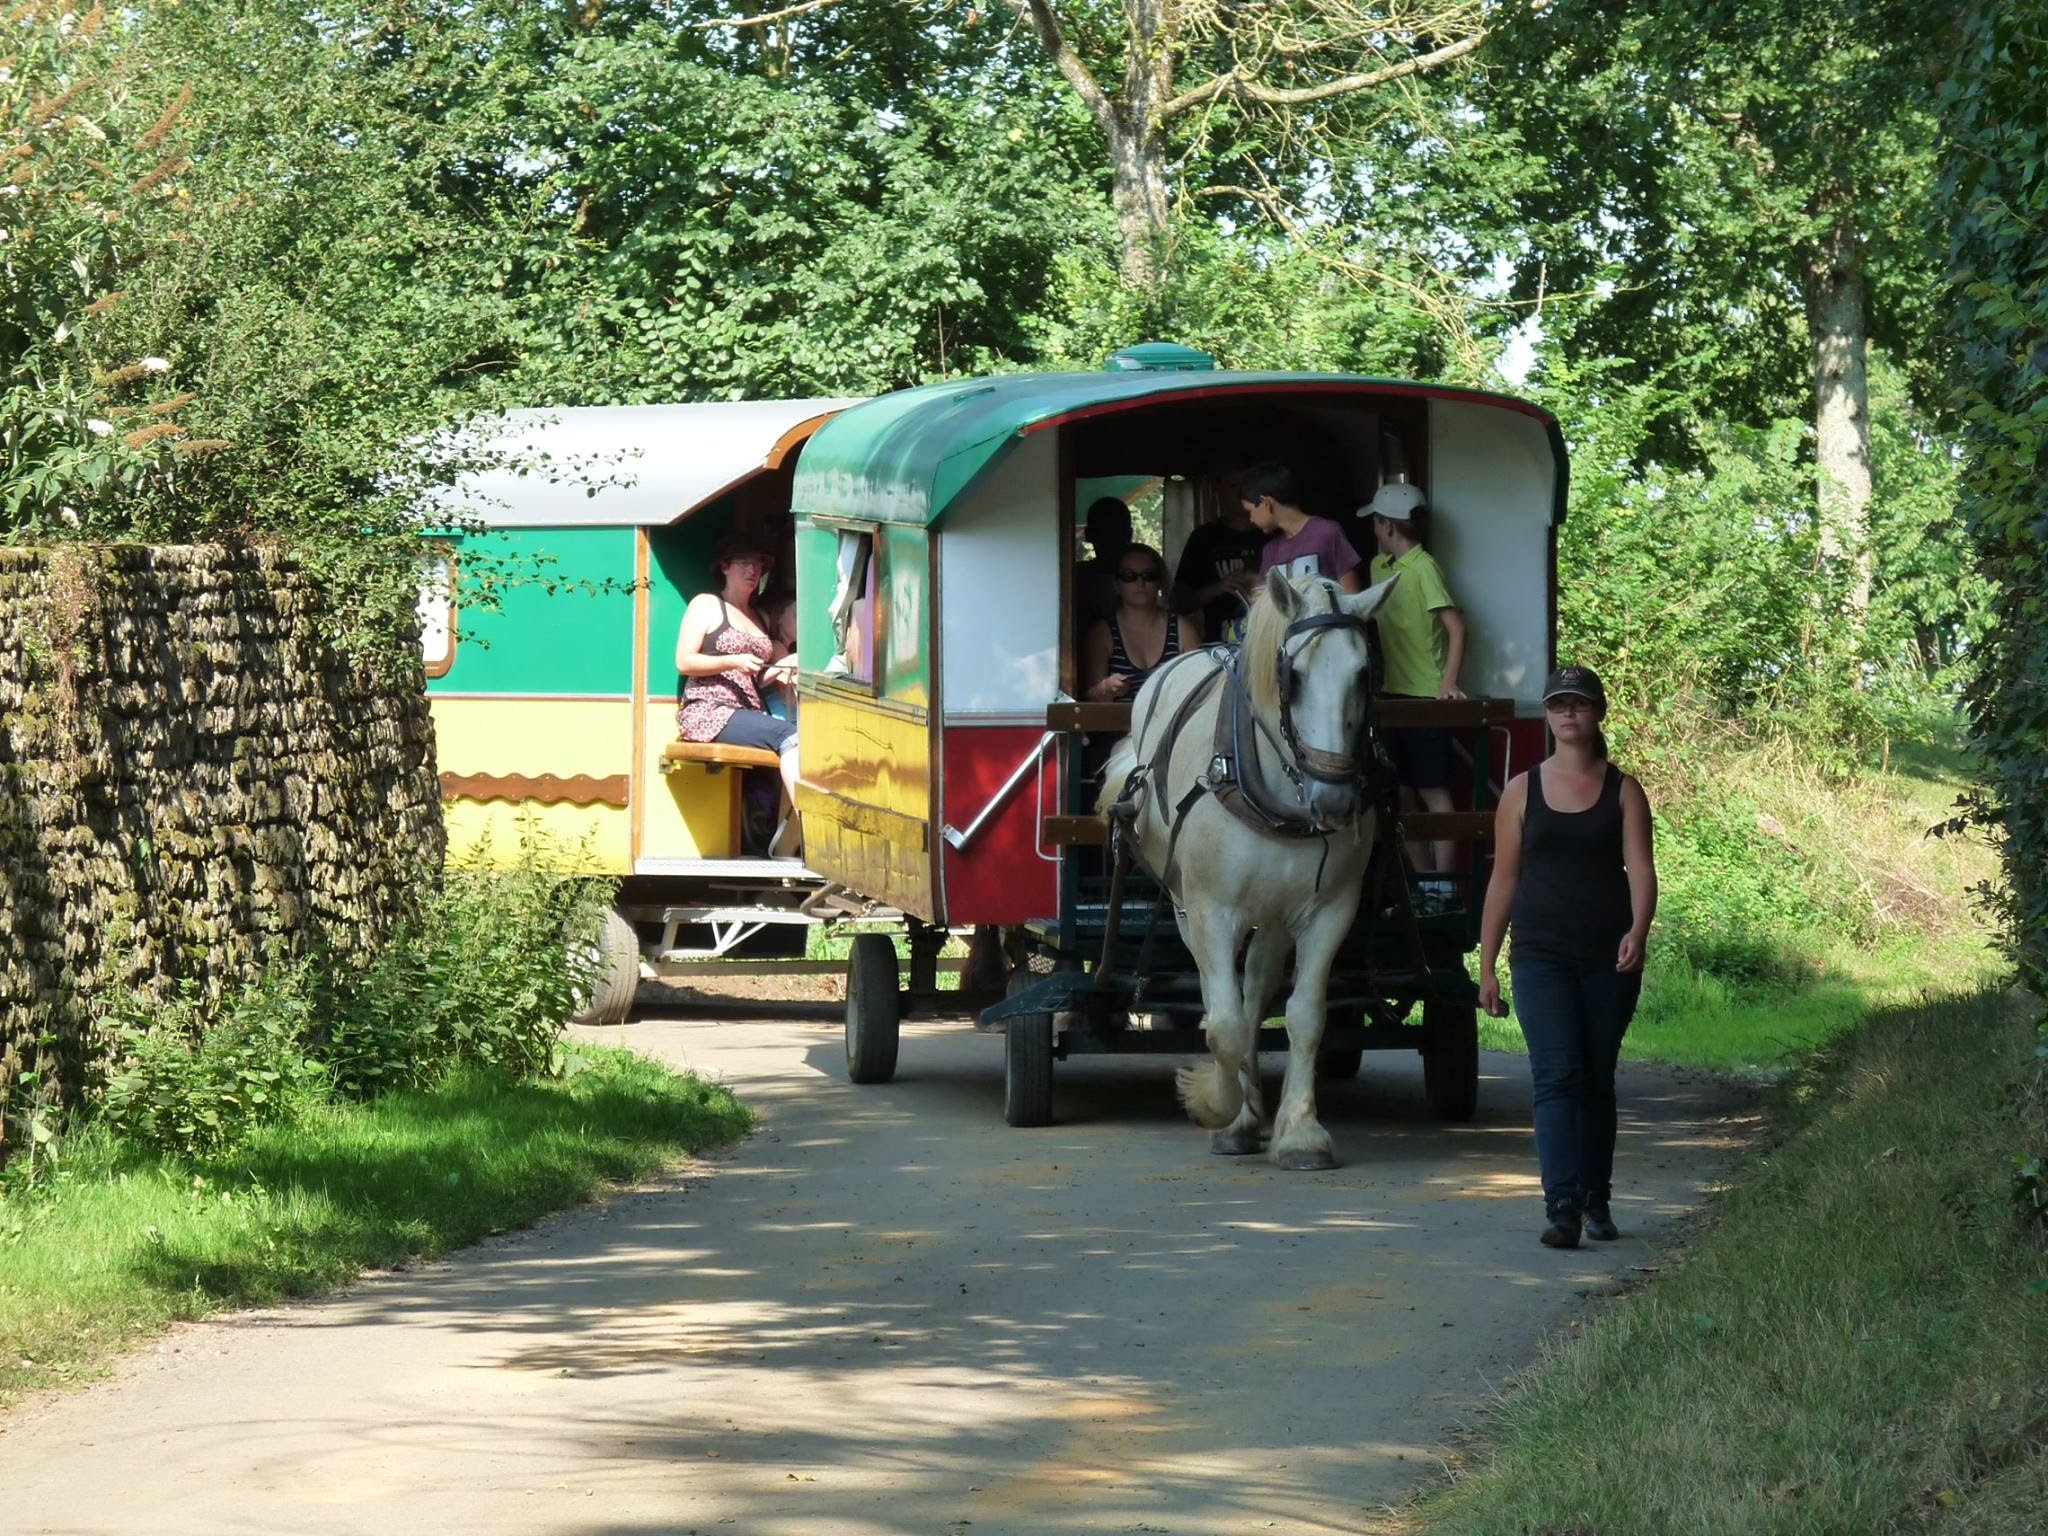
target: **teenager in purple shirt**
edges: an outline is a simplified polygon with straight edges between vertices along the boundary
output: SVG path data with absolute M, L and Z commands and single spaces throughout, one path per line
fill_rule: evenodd
M 1329 519 L 1311 515 L 1302 510 L 1303 494 L 1296 472 L 1284 464 L 1269 462 L 1254 466 L 1241 477 L 1240 498 L 1255 527 L 1271 536 L 1261 554 L 1261 575 L 1277 566 L 1293 577 L 1320 575 L 1335 580 L 1350 594 L 1362 590 L 1357 570 L 1362 560 L 1338 525 Z

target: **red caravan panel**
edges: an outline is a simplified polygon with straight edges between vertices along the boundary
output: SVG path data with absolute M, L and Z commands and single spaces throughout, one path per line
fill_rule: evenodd
M 1041 773 L 1029 773 L 962 850 L 942 841 L 945 915 L 948 925 L 1015 924 L 1057 913 L 1057 865 L 1038 855 L 1037 834 L 1040 797 L 1045 814 L 1055 814 L 1059 801 L 1057 748 L 1046 748 Z M 946 824 L 964 830 L 1044 738 L 1043 726 L 947 724 L 942 735 L 942 790 Z
M 1539 718 L 1518 718 L 1511 726 L 1511 749 L 1504 771 L 1496 747 L 1495 770 L 1499 787 L 1504 790 L 1507 780 L 1515 775 L 1523 773 L 1542 760 L 1547 748 L 1547 739 L 1544 721 Z

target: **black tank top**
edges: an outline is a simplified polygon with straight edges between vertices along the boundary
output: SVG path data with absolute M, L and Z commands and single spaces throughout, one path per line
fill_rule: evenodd
M 1511 912 L 1514 953 L 1590 966 L 1613 966 L 1619 942 L 1633 922 L 1632 903 L 1624 865 L 1623 818 L 1620 797 L 1623 773 L 1609 762 L 1598 798 L 1585 812 L 1567 813 L 1550 808 L 1543 795 L 1541 768 L 1530 771 L 1522 830 L 1520 871 Z
M 1108 676 L 1126 676 L 1132 678 L 1134 690 L 1159 665 L 1179 654 L 1178 616 L 1168 612 L 1164 644 L 1158 661 L 1151 667 L 1140 667 L 1130 656 L 1115 614 L 1109 617 L 1108 624 L 1112 644 L 1108 672 Z

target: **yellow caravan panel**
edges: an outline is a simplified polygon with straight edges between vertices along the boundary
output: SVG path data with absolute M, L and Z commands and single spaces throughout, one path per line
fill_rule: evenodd
M 705 764 L 681 764 L 664 771 L 663 751 L 677 736 L 675 699 L 668 697 L 647 703 L 637 782 L 642 792 L 637 810 L 641 819 L 638 855 L 641 860 L 737 857 L 741 855 L 739 793 L 745 771 L 729 767 L 714 772 Z
M 799 744 L 799 806 L 803 813 L 806 862 L 833 875 L 853 889 L 921 917 L 930 918 L 936 910 L 930 827 L 932 813 L 931 728 L 927 711 L 839 693 L 807 680 L 801 702 Z
M 453 697 L 443 694 L 431 698 L 450 856 L 458 860 L 488 845 L 493 861 L 510 861 L 518 856 L 523 826 L 530 821 L 557 848 L 586 850 L 574 863 L 590 873 L 627 874 L 631 865 L 629 801 L 633 711 L 629 700 L 503 696 Z

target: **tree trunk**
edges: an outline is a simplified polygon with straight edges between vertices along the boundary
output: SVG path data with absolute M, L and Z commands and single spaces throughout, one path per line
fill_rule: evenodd
M 1122 279 L 1126 287 L 1141 290 L 1154 286 L 1169 221 L 1165 142 L 1160 110 L 1171 96 L 1172 70 L 1170 26 L 1166 0 L 1126 0 L 1128 35 L 1123 91 L 1114 106 L 1108 134 L 1113 173 L 1113 202 L 1119 225 Z
M 1130 120 L 1131 113 L 1120 110 L 1110 140 L 1113 169 L 1113 204 L 1117 217 L 1121 248 L 1120 275 L 1126 288 L 1148 290 L 1158 278 L 1159 258 L 1169 223 L 1163 145 L 1156 127 Z
M 1866 292 L 1859 239 L 1845 224 L 1804 255 L 1803 289 L 1811 339 L 1815 402 L 1816 453 L 1819 472 L 1819 526 L 1822 554 L 1833 563 L 1846 563 L 1850 573 L 1848 601 L 1859 619 L 1870 603 L 1872 571 L 1867 517 L 1871 493 L 1868 403 Z

